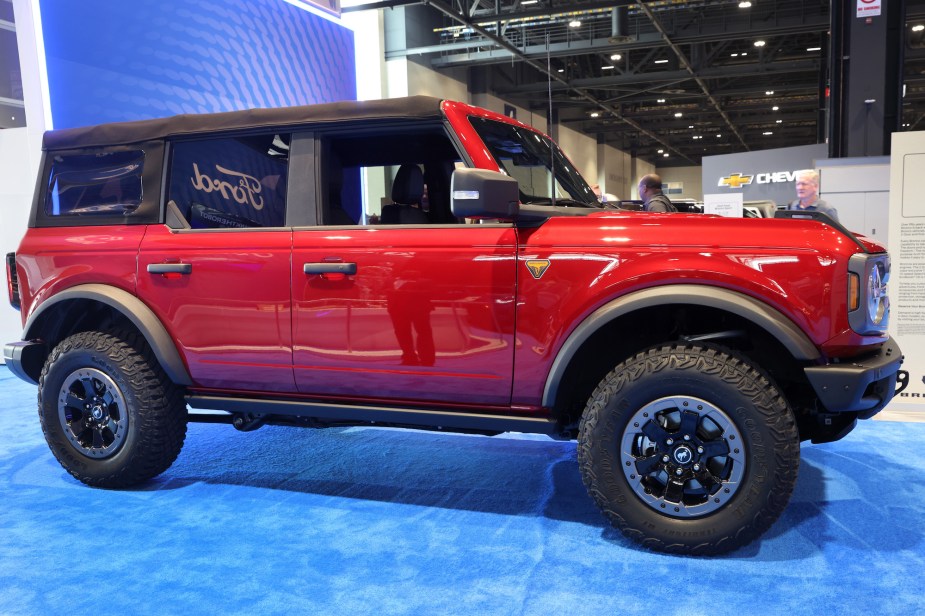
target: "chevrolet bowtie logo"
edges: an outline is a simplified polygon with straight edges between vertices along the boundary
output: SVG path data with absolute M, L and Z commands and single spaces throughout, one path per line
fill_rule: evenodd
M 742 186 L 751 184 L 753 177 L 752 175 L 743 175 L 739 173 L 736 173 L 726 177 L 722 177 L 719 181 L 718 186 L 727 186 L 733 188 L 738 188 Z

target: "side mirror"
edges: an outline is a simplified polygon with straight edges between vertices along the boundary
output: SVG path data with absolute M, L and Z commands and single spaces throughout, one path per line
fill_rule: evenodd
M 463 168 L 453 171 L 451 183 L 451 209 L 454 216 L 461 218 L 489 218 L 512 219 L 516 217 L 519 211 L 519 186 L 516 180 L 502 173 L 480 169 Z

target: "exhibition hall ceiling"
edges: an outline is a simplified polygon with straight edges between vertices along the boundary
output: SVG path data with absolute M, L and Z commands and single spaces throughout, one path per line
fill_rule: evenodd
M 560 123 L 662 166 L 700 164 L 701 156 L 820 143 L 826 140 L 830 6 L 829 0 L 669 0 L 633 3 L 622 0 L 387 0 L 350 7 L 344 11 L 405 7 L 405 38 L 386 35 L 386 58 L 408 57 L 438 70 L 466 67 L 471 90 L 497 95 L 545 116 L 550 107 Z M 912 27 L 925 22 L 925 0 L 907 0 L 903 25 L 904 85 L 901 130 L 925 130 L 925 33 Z M 856 2 L 849 1 L 847 10 L 854 12 Z

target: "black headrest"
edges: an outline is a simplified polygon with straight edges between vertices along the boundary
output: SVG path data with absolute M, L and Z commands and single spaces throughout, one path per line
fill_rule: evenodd
M 391 198 L 395 203 L 404 204 L 420 204 L 424 189 L 424 182 L 423 175 L 420 169 L 417 165 L 406 164 L 401 166 L 398 171 L 392 187 Z

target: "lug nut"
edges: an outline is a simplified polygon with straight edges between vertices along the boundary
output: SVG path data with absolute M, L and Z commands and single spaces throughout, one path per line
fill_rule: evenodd
M 670 459 L 668 455 L 664 455 L 662 459 L 663 462 L 665 463 L 669 462 Z
M 675 472 L 677 476 L 681 476 L 683 474 L 683 470 L 682 468 L 678 468 Z
M 685 434 L 683 438 L 684 438 L 685 441 L 689 441 L 691 439 L 690 435 Z
M 668 438 L 666 441 L 666 445 L 670 446 L 673 445 L 674 441 L 672 438 Z
M 694 464 L 693 466 L 693 470 L 697 472 L 699 472 L 701 468 L 699 464 Z
M 704 448 L 702 446 L 698 446 L 697 448 L 697 452 L 702 454 L 704 452 Z

